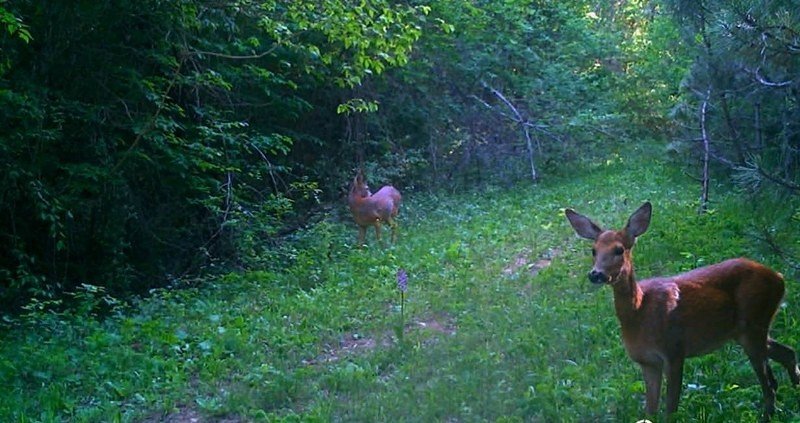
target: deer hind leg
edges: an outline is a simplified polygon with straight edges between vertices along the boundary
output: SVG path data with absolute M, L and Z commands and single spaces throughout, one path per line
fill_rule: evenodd
M 793 384 L 796 385 L 800 384 L 800 369 L 798 369 L 796 353 L 793 349 L 770 338 L 768 340 L 768 354 L 769 358 L 779 363 L 786 369 Z
M 769 421 L 775 410 L 775 391 L 774 387 L 776 383 L 768 364 L 766 356 L 753 355 L 749 357 L 752 366 L 758 378 L 762 388 L 763 395 L 764 413 L 762 421 Z
M 746 353 L 753 369 L 762 387 L 764 411 L 763 421 L 769 420 L 775 409 L 775 388 L 777 384 L 768 362 L 768 338 L 767 334 L 761 331 L 753 331 L 748 335 L 746 334 L 740 337 L 739 341 Z
M 395 219 L 390 217 L 391 218 L 387 219 L 387 223 L 390 227 L 391 231 L 391 239 L 392 243 L 396 243 L 397 235 L 397 223 Z

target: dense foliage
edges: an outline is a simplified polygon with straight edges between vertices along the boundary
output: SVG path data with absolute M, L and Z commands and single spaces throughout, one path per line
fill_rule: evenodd
M 675 106 L 675 117 L 687 123 L 686 138 L 690 148 L 697 149 L 697 145 L 704 141 L 707 155 L 735 175 L 739 181 L 749 188 L 757 189 L 764 185 L 777 185 L 797 195 L 800 191 L 800 56 L 800 10 L 794 1 L 772 1 L 768 2 L 703 0 L 699 1 L 668 1 L 685 36 L 688 52 L 695 58 L 684 81 L 681 99 Z
M 217 265 L 260 257 L 282 231 L 304 221 L 316 202 L 337 199 L 356 167 L 363 167 L 375 180 L 391 180 L 403 187 L 474 183 L 493 178 L 518 179 L 529 168 L 533 179 L 543 158 L 571 143 L 591 140 L 619 116 L 609 89 L 618 76 L 601 65 L 613 43 L 596 34 L 616 31 L 596 27 L 604 19 L 588 13 L 590 4 L 561 5 L 542 1 L 494 2 L 459 5 L 446 1 L 421 4 L 333 0 L 320 2 L 213 2 L 195 1 L 3 3 L 0 74 L 0 173 L 3 179 L 0 194 L 0 300 L 14 309 L 34 298 L 45 301 L 80 286 L 105 286 L 114 294 L 140 292 Z
M 376 421 L 633 422 L 642 419 L 644 391 L 640 368 L 627 358 L 621 342 L 610 287 L 595 290 L 585 278 L 591 264 L 591 244 L 575 236 L 563 215 L 564 206 L 592 214 L 602 225 L 619 226 L 644 199 L 656 199 L 652 225 L 636 244 L 636 271 L 640 277 L 674 273 L 743 253 L 781 270 L 787 278 L 786 306 L 779 311 L 771 336 L 794 347 L 800 345 L 798 273 L 760 244 L 751 242 L 748 231 L 753 221 L 777 222 L 786 207 L 800 213 L 800 202 L 758 197 L 759 207 L 731 191 L 717 196 L 713 213 L 697 214 L 696 184 L 680 167 L 651 155 L 660 144 L 646 140 L 622 157 L 612 152 L 592 163 L 568 166 L 540 182 L 536 189 L 492 189 L 460 193 L 417 193 L 406 200 L 399 241 L 389 248 L 350 249 L 355 230 L 350 222 L 328 221 L 297 233 L 293 248 L 297 259 L 278 271 L 235 272 L 207 279 L 202 288 L 163 289 L 127 308 L 118 306 L 106 319 L 97 319 L 95 306 L 105 300 L 103 292 L 85 290 L 78 299 L 82 307 L 59 313 L 26 313 L 0 341 L 0 421 L 146 422 L 203 421 L 245 422 Z M 761 390 L 742 348 L 731 345 L 707 356 L 687 360 L 678 421 L 717 422 L 758 422 Z M 779 385 L 777 423 L 800 419 L 800 390 L 791 387 L 784 371 L 774 366 Z M 406 292 L 401 298 L 396 273 L 407 271 Z M 782 230 L 795 240 L 800 239 L 797 221 Z
M 606 152 L 630 149 L 640 137 L 675 133 L 667 111 L 699 128 L 697 106 L 710 103 L 704 125 L 713 156 L 737 170 L 739 179 L 753 186 L 766 179 L 797 191 L 797 126 L 796 11 L 780 2 L 749 9 L 746 2 L 622 2 L 521 0 L 497 2 L 408 1 L 250 1 L 40 2 L 24 0 L 0 4 L 0 127 L 0 302 L 14 311 L 34 300 L 49 301 L 80 287 L 103 287 L 120 296 L 183 281 L 188 277 L 233 264 L 279 266 L 288 259 L 273 252 L 281 237 L 327 211 L 339 215 L 341 196 L 356 168 L 363 168 L 374 185 L 388 180 L 404 190 L 460 189 L 540 180 L 569 161 L 589 162 Z
M 0 239 L 0 301 L 19 307 L 32 297 L 47 298 L 81 284 L 107 286 L 114 293 L 140 291 L 213 265 L 217 258 L 233 259 L 275 236 L 289 214 L 301 210 L 318 194 L 316 173 L 309 173 L 297 156 L 323 147 L 317 128 L 326 120 L 336 121 L 335 108 L 364 77 L 407 62 L 412 44 L 420 35 L 418 23 L 428 9 L 373 1 L 354 8 L 340 2 L 206 2 L 196 1 L 92 2 L 88 3 L 19 1 L 4 6 L 2 17 L 8 30 L 0 39 L 2 55 L 0 66 L 0 171 L 2 175 Z M 326 110 L 317 126 L 308 114 Z
M 634 421 L 640 417 L 641 375 L 624 357 L 608 295 L 589 292 L 582 286 L 586 254 L 563 220 L 562 207 L 578 207 L 608 223 L 628 215 L 638 201 L 653 200 L 657 211 L 646 243 L 636 249 L 643 274 L 673 273 L 736 255 L 749 255 L 778 269 L 792 282 L 800 271 L 800 60 L 800 12 L 792 1 L 685 0 L 401 0 L 126 0 L 70 1 L 0 0 L 0 387 L 0 421 L 185 421 L 213 418 L 254 421 Z M 690 363 L 679 417 L 701 421 L 756 420 L 759 392 L 748 363 L 736 349 Z M 374 187 L 389 181 L 404 192 L 398 244 L 388 248 L 354 249 L 355 231 L 342 197 L 359 168 Z M 800 296 L 791 286 L 775 326 L 778 337 L 796 347 L 800 328 L 791 306 Z M 782 386 L 779 419 L 798 419 L 797 393 Z M 394 279 L 400 269 L 407 273 L 407 293 L 399 298 Z

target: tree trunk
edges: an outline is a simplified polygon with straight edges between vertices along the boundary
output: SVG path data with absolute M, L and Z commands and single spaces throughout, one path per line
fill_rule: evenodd
M 707 108 L 711 93 L 711 88 L 709 87 L 701 107 L 700 120 L 703 148 L 702 175 L 702 189 L 700 211 L 702 213 L 706 213 L 708 206 L 709 176 L 709 158 L 710 144 L 707 131 L 706 124 Z

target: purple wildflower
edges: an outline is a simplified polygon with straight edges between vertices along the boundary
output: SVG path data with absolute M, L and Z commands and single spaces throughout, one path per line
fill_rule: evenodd
M 404 293 L 407 291 L 407 283 L 408 277 L 406 272 L 404 269 L 400 269 L 397 273 L 397 286 L 400 291 Z

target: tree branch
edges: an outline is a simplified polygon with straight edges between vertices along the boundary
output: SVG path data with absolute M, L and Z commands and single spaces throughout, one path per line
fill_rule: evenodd
M 155 126 L 158 119 L 164 108 L 169 94 L 180 75 L 180 71 L 185 61 L 185 57 L 178 64 L 172 77 L 162 95 L 155 112 L 147 126 L 138 134 L 131 145 L 123 154 L 121 158 L 111 170 L 110 174 L 114 174 L 123 164 L 138 145 L 144 135 L 151 131 Z
M 532 140 L 529 129 L 529 126 L 533 127 L 521 114 L 511 101 L 510 101 L 500 92 L 483 81 L 482 85 L 491 92 L 499 99 L 513 112 L 514 116 L 509 116 L 499 112 L 502 115 L 508 118 L 521 126 L 525 137 L 528 153 L 529 163 L 531 170 L 532 183 L 537 180 L 537 173 L 535 167 Z M 541 155 L 541 146 L 537 141 L 537 146 Z M 479 100 L 490 108 L 492 107 L 487 103 L 479 99 Z
M 250 142 L 249 145 L 259 154 L 262 159 L 267 165 L 268 172 L 273 183 L 273 187 L 276 193 L 280 192 L 279 191 L 279 186 L 278 181 L 274 172 L 274 167 L 264 152 L 255 145 L 254 143 Z M 284 188 L 286 188 L 285 185 L 284 183 Z
M 792 85 L 795 82 L 791 80 L 780 82 L 772 82 L 765 79 L 760 73 L 760 68 L 756 68 L 755 70 L 750 70 L 746 68 L 744 69 L 748 72 L 751 73 L 758 82 L 765 86 L 771 87 L 780 88 Z
M 772 182 L 777 184 L 792 191 L 800 192 L 800 185 L 795 183 L 773 175 L 768 173 L 761 167 L 755 164 L 753 168 L 755 170 L 764 177 Z
M 222 53 L 206 51 L 194 50 L 189 51 L 188 54 L 197 55 L 197 56 L 204 55 L 219 57 L 227 59 L 242 60 L 256 59 L 261 58 L 271 53 L 276 49 L 279 44 L 275 44 L 272 48 L 260 53 L 251 55 L 233 55 Z
M 762 229 L 761 232 L 762 235 L 755 234 L 753 237 L 764 243 L 777 255 L 786 263 L 796 270 L 800 271 L 800 264 L 794 259 L 795 255 L 786 252 L 786 251 L 768 230 Z
M 709 164 L 710 144 L 706 127 L 707 109 L 711 94 L 711 88 L 710 85 L 707 89 L 701 108 L 700 115 L 700 121 L 703 144 L 703 162 L 702 183 L 701 206 L 701 212 L 706 212 L 708 204 L 709 176 Z

